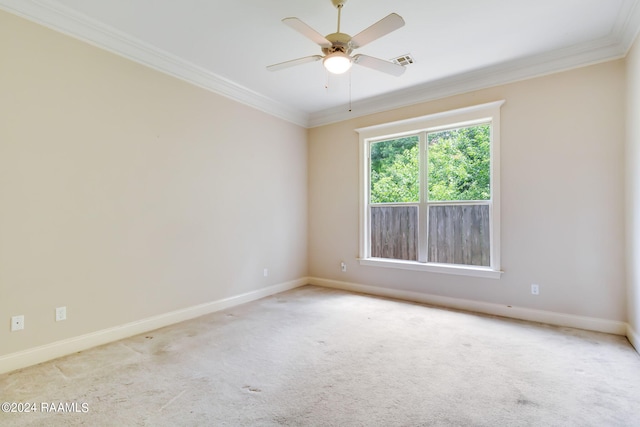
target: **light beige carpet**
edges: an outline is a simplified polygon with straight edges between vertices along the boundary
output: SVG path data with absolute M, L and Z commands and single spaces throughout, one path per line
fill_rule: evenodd
M 99 426 L 552 426 L 640 426 L 640 357 L 623 337 L 482 316 L 350 293 L 308 286 L 258 301 L 15 372 L 0 376 L 1 401 L 45 403 L 58 409 L 60 402 L 71 404 L 72 413 L 0 413 L 0 426 L 39 426 L 76 425 Z

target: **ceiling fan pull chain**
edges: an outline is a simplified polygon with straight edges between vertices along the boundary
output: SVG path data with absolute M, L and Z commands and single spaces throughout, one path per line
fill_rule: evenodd
M 352 70 L 349 70 L 349 107 L 348 111 L 351 112 L 352 110 Z

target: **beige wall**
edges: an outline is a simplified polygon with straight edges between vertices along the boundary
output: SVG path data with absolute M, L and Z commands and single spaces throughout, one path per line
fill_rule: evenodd
M 0 323 L 0 356 L 21 350 L 304 277 L 307 271 L 307 130 L 0 11 Z M 20 314 L 26 315 L 25 331 L 9 333 L 9 317 Z M 67 306 L 68 321 L 54 323 L 54 308 Z M 269 268 L 269 277 L 263 277 L 263 267 Z
M 407 291 L 626 322 L 624 258 L 624 118 L 625 62 L 620 60 L 466 94 L 311 129 L 309 133 L 310 227 L 310 276 Z M 356 260 L 358 253 L 358 136 L 353 129 L 502 99 L 506 100 L 501 113 L 502 263 L 503 277 L 497 280 L 360 266 Z M 540 296 L 531 296 L 530 283 L 540 284 Z M 340 272 L 341 259 L 348 263 L 347 273 Z
M 629 338 L 634 340 L 635 347 L 640 350 L 640 309 L 640 118 L 640 39 L 637 39 L 626 59 L 627 63 L 627 151 L 626 155 L 627 185 L 627 251 L 628 293 L 627 297 L 628 305 L 628 321 L 633 331 L 634 336 Z

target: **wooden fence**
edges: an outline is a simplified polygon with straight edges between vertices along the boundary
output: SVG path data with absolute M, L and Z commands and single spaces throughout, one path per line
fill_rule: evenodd
M 442 205 L 438 206 L 429 206 L 427 257 L 427 262 L 483 266 L 490 266 L 490 226 L 488 205 Z M 414 206 L 377 206 L 371 208 L 371 256 L 375 257 L 418 261 L 418 208 Z
M 428 262 L 483 266 L 490 266 L 490 236 L 489 205 L 447 205 L 445 206 L 429 206 L 428 245 Z
M 416 206 L 395 206 L 391 207 L 371 207 L 371 256 L 373 257 L 397 259 L 417 261 L 418 247 L 418 223 L 417 219 L 418 209 Z

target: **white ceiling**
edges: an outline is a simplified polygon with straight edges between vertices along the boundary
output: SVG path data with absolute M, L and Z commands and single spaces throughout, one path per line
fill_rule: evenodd
M 275 72 L 266 71 L 266 65 L 322 53 L 318 46 L 280 22 L 283 17 L 296 16 L 324 35 L 336 32 L 337 12 L 329 0 L 179 0 L 0 0 L 0 8 L 27 18 L 304 126 L 314 126 L 339 120 L 597 62 L 624 57 L 640 28 L 640 0 L 349 0 L 342 10 L 341 31 L 353 35 L 394 11 L 407 22 L 404 27 L 356 51 L 387 60 L 408 53 L 416 60 L 399 78 L 355 65 L 351 72 L 340 76 L 328 75 L 319 61 Z M 352 112 L 348 111 L 351 98 Z

